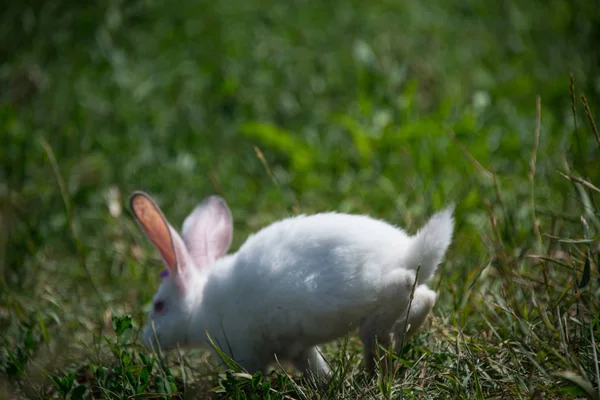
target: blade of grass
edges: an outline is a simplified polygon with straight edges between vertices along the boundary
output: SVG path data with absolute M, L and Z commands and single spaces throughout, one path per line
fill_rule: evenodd
M 560 175 L 567 179 L 572 181 L 573 182 L 579 183 L 586 187 L 599 193 L 600 193 L 600 189 L 584 179 L 576 177 L 571 175 L 567 175 L 559 171 L 557 171 Z
M 410 295 L 406 314 L 406 318 L 404 322 L 403 334 L 400 347 L 400 352 L 397 356 L 401 359 L 404 344 L 404 340 L 407 334 L 408 328 L 408 323 L 409 317 L 408 317 L 414 298 L 414 294 L 418 281 L 419 273 L 421 268 L 421 264 L 417 268 L 415 276 L 415 280 L 412 287 Z
M 569 89 L 570 92 L 571 106 L 574 124 L 575 130 L 575 134 L 578 152 L 578 160 L 584 160 L 579 137 L 577 120 L 576 115 L 575 87 L 575 83 L 572 71 L 569 78 L 570 82 Z M 585 175 L 588 175 L 585 172 L 585 163 L 583 163 L 583 170 Z
M 254 146 L 255 153 L 265 169 L 268 175 L 273 183 L 278 189 L 283 199 L 285 200 L 285 197 L 281 183 L 279 181 L 272 171 L 262 151 L 256 146 Z M 293 199 L 292 211 L 296 214 L 300 214 L 300 206 L 297 199 L 294 194 Z
M 210 345 L 228 368 L 234 371 L 238 371 L 242 370 L 238 363 L 231 358 L 223 352 L 219 346 L 214 342 L 211 336 L 207 330 L 206 332 L 207 338 Z
M 529 177 L 531 188 L 531 204 L 534 230 L 540 246 L 543 246 L 543 242 L 539 227 L 539 222 L 536 217 L 535 194 L 535 179 L 537 156 L 540 135 L 541 113 L 541 98 L 538 94 L 536 98 L 536 119 L 534 143 L 531 156 Z
M 75 231 L 74 222 L 74 215 L 69 195 L 64 180 L 62 176 L 52 148 L 46 140 L 42 138 L 40 142 L 47 155 L 57 182 L 63 201 L 63 203 L 67 217 L 70 234 L 78 255 L 79 257 L 79 263 L 88 278 L 90 284 L 97 295 L 101 303 L 106 310 L 108 306 L 105 302 L 99 290 L 93 281 L 92 276 L 87 266 L 87 253 L 84 247 L 80 241 Z
M 596 383 L 598 393 L 598 397 L 600 400 L 600 363 L 598 357 L 595 340 L 594 336 L 593 321 L 590 321 L 589 326 L 590 330 L 590 334 L 594 364 L 595 365 Z
M 583 103 L 585 111 L 587 116 L 593 132 L 597 141 L 599 148 L 600 146 L 600 136 L 594 120 L 586 98 L 585 95 L 581 94 L 581 99 Z
M 571 371 L 561 371 L 551 374 L 554 376 L 558 377 L 575 385 L 583 391 L 590 400 L 600 400 L 600 396 L 595 392 L 593 387 L 591 383 L 575 373 Z
M 457 145 L 463 153 L 464 155 L 475 167 L 478 170 L 485 176 L 490 179 L 494 179 L 494 174 L 487 169 L 480 163 L 471 154 L 468 150 L 458 139 L 455 134 L 452 130 L 446 130 L 447 133 Z

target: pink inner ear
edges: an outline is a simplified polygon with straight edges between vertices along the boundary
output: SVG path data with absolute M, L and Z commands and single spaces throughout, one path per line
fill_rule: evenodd
M 231 214 L 224 200 L 216 196 L 210 196 L 197 206 L 184 222 L 182 231 L 185 244 L 187 249 L 192 257 L 196 262 L 198 267 L 205 267 L 211 264 L 215 260 L 223 256 L 227 251 L 231 243 L 233 226 Z

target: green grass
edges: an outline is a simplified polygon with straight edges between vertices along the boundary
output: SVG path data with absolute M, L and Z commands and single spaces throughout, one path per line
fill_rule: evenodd
M 423 398 L 506 399 L 599 398 L 600 288 L 600 144 L 591 121 L 599 122 L 600 92 L 599 68 L 600 14 L 595 2 L 542 1 L 489 3 L 471 0 L 286 2 L 180 0 L 89 3 L 39 0 L 30 4 L 10 4 L 0 17 L 0 295 L 0 398 L 318 398 Z M 413 232 L 436 210 L 450 202 L 456 203 L 456 237 L 432 284 L 440 296 L 427 324 L 395 360 L 394 376 L 368 380 L 361 371 L 360 341 L 353 335 L 322 347 L 336 372 L 330 383 L 317 384 L 303 379 L 286 366 L 262 377 L 215 370 L 203 349 L 153 355 L 138 344 L 138 331 L 159 281 L 160 258 L 143 237 L 126 207 L 128 195 L 135 190 L 150 191 L 176 226 L 204 196 L 216 193 L 227 199 L 235 219 L 234 251 L 250 233 L 289 214 L 331 210 L 368 214 L 394 222 Z

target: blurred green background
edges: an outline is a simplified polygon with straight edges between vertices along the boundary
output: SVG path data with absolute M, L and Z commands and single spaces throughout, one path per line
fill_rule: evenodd
M 41 351 L 34 344 L 28 354 L 43 365 L 68 345 L 70 357 L 90 351 L 84 345 L 105 328 L 105 314 L 130 312 L 142 324 L 144 307 L 157 287 L 158 257 L 144 240 L 129 214 L 127 199 L 134 189 L 152 193 L 176 228 L 201 198 L 217 192 L 228 201 L 235 219 L 234 250 L 250 232 L 292 213 L 334 210 L 368 214 L 393 221 L 413 232 L 433 211 L 450 202 L 457 203 L 457 236 L 441 281 L 441 310 L 453 311 L 464 305 L 460 285 L 488 260 L 493 247 L 485 202 L 501 196 L 506 207 L 500 232 L 515 254 L 535 247 L 529 174 L 536 120 L 536 95 L 541 97 L 541 125 L 534 200 L 544 227 L 550 224 L 543 211 L 569 213 L 577 204 L 568 181 L 557 174 L 568 162 L 574 170 L 598 184 L 598 148 L 582 108 L 579 94 L 584 93 L 596 118 L 600 96 L 600 14 L 597 2 L 548 0 L 483 2 L 474 0 L 392 1 L 247 1 L 161 0 L 86 2 L 36 0 L 6 5 L 0 19 L 0 311 L 4 344 L 19 342 L 23 327 L 42 318 L 54 339 Z M 471 163 L 447 132 L 451 131 L 482 166 L 497 174 L 498 186 Z M 575 81 L 575 116 L 568 81 L 571 72 Z M 5 354 L 2 363 L 6 372 L 11 363 Z M 41 333 L 30 340 L 42 342 Z

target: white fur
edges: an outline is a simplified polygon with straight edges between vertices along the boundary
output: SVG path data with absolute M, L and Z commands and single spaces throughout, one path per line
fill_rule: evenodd
M 435 301 L 435 294 L 423 284 L 434 272 L 451 242 L 453 227 L 452 208 L 436 214 L 415 236 L 410 236 L 401 229 L 367 216 L 329 213 L 289 218 L 275 223 L 250 236 L 236 254 L 223 256 L 230 241 L 223 227 L 225 205 L 204 201 L 210 209 L 195 211 L 185 220 L 183 242 L 194 249 L 194 259 L 177 243 L 181 240 L 173 236 L 178 260 L 186 260 L 187 264 L 170 267 L 169 277 L 164 279 L 153 302 L 163 301 L 166 305 L 161 313 L 150 312 L 148 325 L 144 331 L 144 341 L 151 346 L 155 337 L 163 349 L 173 348 L 178 344 L 184 346 L 208 346 L 206 331 L 225 353 L 251 373 L 265 368 L 275 358 L 292 361 L 300 370 L 323 374 L 330 373 L 329 368 L 316 346 L 343 336 L 355 327 L 359 328 L 365 349 L 365 360 L 369 369 L 375 367 L 376 341 L 386 346 L 394 335 L 397 346 L 403 335 L 410 293 L 415 283 L 415 274 L 420 265 L 418 285 L 409 315 L 409 337 L 421 326 Z M 227 245 L 209 265 L 199 265 L 215 258 L 210 234 L 214 231 L 221 235 L 220 246 Z M 194 224 L 192 214 L 203 215 L 203 229 L 190 229 Z M 220 214 L 211 221 L 210 214 Z

